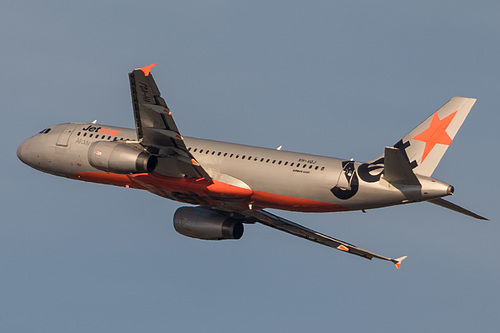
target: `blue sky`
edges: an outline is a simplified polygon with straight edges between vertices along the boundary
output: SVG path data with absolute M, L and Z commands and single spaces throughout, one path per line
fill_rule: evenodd
M 492 206 L 497 200 L 498 177 L 499 71 L 499 3 L 488 1 L 249 1 L 87 1 L 79 3 L 60 1 L 7 1 L 0 12 L 0 38 L 2 42 L 1 133 L 3 144 L 0 239 L 0 332 L 30 332 L 291 331 L 407 331 L 497 332 L 499 327 L 499 213 Z M 248 225 L 242 240 L 215 242 L 190 239 L 174 232 L 171 216 L 180 205 L 145 192 L 67 180 L 38 172 L 16 160 L 16 147 L 25 139 L 49 125 L 71 121 L 89 121 L 134 127 L 127 76 L 129 70 L 155 62 L 154 75 L 183 135 L 261 146 L 362 160 L 378 156 L 453 96 L 475 97 L 479 99 L 433 176 L 454 185 L 457 193 L 449 199 L 493 220 L 486 224 L 427 203 L 361 212 L 314 214 L 278 212 L 282 216 L 391 258 L 408 255 L 400 271 L 382 261 L 361 259 L 258 225 Z

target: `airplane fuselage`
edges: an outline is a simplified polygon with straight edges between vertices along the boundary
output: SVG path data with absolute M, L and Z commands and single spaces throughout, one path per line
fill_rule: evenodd
M 476 100 L 472 98 L 454 97 L 392 146 L 385 147 L 381 156 L 369 162 L 365 162 L 251 146 L 182 136 L 165 101 L 160 92 L 151 73 L 152 65 L 132 70 L 129 74 L 135 129 L 89 123 L 69 123 L 51 126 L 23 142 L 16 151 L 19 159 L 35 169 L 55 175 L 78 180 L 146 190 L 162 197 L 195 205 L 178 208 L 173 217 L 173 224 L 176 231 L 185 236 L 207 240 L 238 239 L 242 237 L 245 224 L 258 223 L 333 248 L 369 259 L 376 258 L 392 262 L 399 268 L 406 255 L 395 259 L 386 257 L 316 231 L 266 211 L 266 208 L 306 212 L 331 212 L 369 209 L 422 201 L 426 201 L 481 220 L 485 218 L 443 199 L 447 195 L 453 194 L 453 186 L 430 177 Z
M 177 162 L 165 159 L 157 167 L 160 173 L 119 174 L 104 172 L 93 167 L 89 162 L 89 149 L 93 143 L 101 141 L 137 142 L 137 130 L 89 123 L 69 123 L 52 126 L 19 145 L 17 154 L 22 161 L 38 170 L 59 176 L 86 181 L 147 190 L 155 194 L 177 201 L 235 211 L 254 210 L 269 208 L 307 212 L 330 212 L 369 209 L 441 197 L 452 193 L 452 187 L 445 183 L 426 176 L 418 176 L 421 186 L 408 185 L 396 187 L 384 180 L 383 160 L 370 164 L 335 158 L 203 139 L 184 137 L 184 141 L 189 151 L 207 171 L 215 182 L 209 183 L 203 179 L 183 178 L 179 173 L 168 176 L 169 164 Z

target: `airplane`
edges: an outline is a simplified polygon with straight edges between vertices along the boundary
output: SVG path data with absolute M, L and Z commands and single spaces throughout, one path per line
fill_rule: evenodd
M 431 176 L 476 101 L 474 98 L 454 97 L 391 147 L 385 147 L 382 155 L 366 162 L 285 151 L 280 148 L 272 149 L 182 136 L 174 121 L 171 111 L 162 97 L 151 72 L 155 64 L 132 70 L 129 76 L 135 125 L 135 129 L 90 123 L 72 122 L 51 126 L 23 142 L 17 149 L 17 157 L 30 167 L 49 174 L 84 181 L 145 190 L 165 198 L 193 205 L 177 208 L 173 220 L 175 230 L 185 236 L 207 240 L 241 239 L 245 224 L 259 223 L 317 243 L 368 259 L 376 258 L 394 263 L 398 269 L 406 256 L 395 259 L 383 256 L 321 233 L 266 211 L 270 209 L 304 212 L 364 211 L 370 209 L 426 201 L 481 220 L 487 219 L 442 198 L 455 193 L 452 186 Z

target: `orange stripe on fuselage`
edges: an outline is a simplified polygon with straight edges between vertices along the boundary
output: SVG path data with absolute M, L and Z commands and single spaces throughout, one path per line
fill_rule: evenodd
M 212 197 L 233 198 L 243 199 L 251 196 L 253 192 L 249 189 L 238 187 L 214 180 L 212 183 L 204 179 L 167 177 L 156 174 L 140 174 L 138 175 L 131 175 L 132 179 L 145 187 L 152 186 L 156 187 L 158 186 L 167 192 L 193 192 L 199 195 L 204 195 Z
M 82 172 L 74 174 L 74 178 L 78 180 L 103 184 L 119 186 L 136 188 L 141 189 L 145 189 L 145 188 L 136 183 L 131 180 L 130 175 L 116 174 L 112 173 L 98 172 Z
M 347 211 L 348 207 L 324 202 L 274 194 L 266 192 L 254 191 L 214 180 L 210 182 L 204 179 L 167 177 L 156 174 L 143 174 L 125 175 L 101 172 L 84 172 L 73 175 L 75 179 L 92 182 L 147 190 L 155 194 L 179 201 L 193 204 L 208 205 L 223 209 L 240 210 L 248 210 L 250 204 L 255 209 L 271 208 L 285 210 L 305 212 L 326 212 Z

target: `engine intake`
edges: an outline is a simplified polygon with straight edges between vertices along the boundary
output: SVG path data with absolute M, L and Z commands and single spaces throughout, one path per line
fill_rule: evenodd
M 122 143 L 101 141 L 97 141 L 90 145 L 88 153 L 88 160 L 91 166 L 103 171 L 121 174 L 150 173 L 154 171 L 158 163 L 157 157 L 152 155 L 147 152 Z
M 238 239 L 242 237 L 244 230 L 243 224 L 239 221 L 231 218 L 212 210 L 201 207 L 181 207 L 174 213 L 174 227 L 177 232 L 181 234 L 189 237 L 207 240 Z

